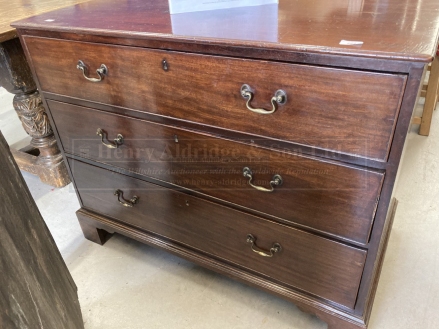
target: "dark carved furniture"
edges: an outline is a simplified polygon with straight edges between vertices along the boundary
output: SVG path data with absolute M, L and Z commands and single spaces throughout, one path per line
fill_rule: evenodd
M 24 54 L 19 39 L 15 38 L 4 42 L 0 44 L 0 86 L 4 88 L 9 92 L 14 94 L 13 105 L 25 130 L 32 139 L 30 145 L 20 150 L 10 149 L 19 167 L 23 170 L 39 176 L 40 180 L 45 183 L 53 186 L 60 187 L 67 185 L 70 181 L 66 167 L 61 153 L 56 142 L 54 135 L 40 96 Z
M 60 151 L 57 144 L 38 91 L 15 29 L 10 26 L 10 22 L 30 16 L 81 2 L 80 0 L 34 0 L 23 2 L 14 0 L 10 1 L 0 0 L 1 15 L 0 20 L 0 86 L 15 95 L 13 105 L 22 123 L 23 127 L 32 139 L 30 145 L 21 150 L 10 149 L 20 169 L 36 175 L 45 183 L 57 187 L 66 186 L 70 181 L 68 173 Z
M 327 322 L 332 329 L 367 327 L 381 267 L 397 204 L 392 194 L 406 136 L 425 70 L 437 48 L 435 36 L 439 27 L 438 5 L 435 0 L 411 1 L 402 6 L 399 1 L 365 0 L 352 7 L 352 2 L 304 1 L 282 1 L 277 5 L 170 15 L 167 0 L 126 2 L 96 1 L 38 16 L 15 23 L 72 177 L 81 205 L 77 215 L 86 238 L 102 244 L 114 231 L 167 250 L 197 263 L 288 299 Z

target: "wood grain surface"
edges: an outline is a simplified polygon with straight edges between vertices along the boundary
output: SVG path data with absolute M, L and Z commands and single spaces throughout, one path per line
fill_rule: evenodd
M 90 109 L 52 101 L 48 101 L 65 152 L 122 168 L 128 173 L 134 173 L 155 178 L 267 214 L 275 216 L 291 223 L 298 223 L 325 232 L 363 243 L 367 243 L 384 175 L 378 172 L 326 162 L 285 152 L 278 152 L 225 140 L 185 130 L 138 120 Z M 284 182 L 271 193 L 260 192 L 248 185 L 248 179 L 243 176 L 243 167 L 248 167 L 253 171 L 254 179 L 253 183 L 268 188 L 274 175 L 280 173 Z M 99 127 L 107 133 L 104 142 L 109 143 L 120 133 L 124 138 L 124 144 L 117 149 L 109 149 L 104 146 L 96 132 Z
M 395 75 L 249 60 L 134 48 L 25 37 L 26 44 L 34 63 L 42 91 L 55 93 L 106 104 L 115 105 L 174 118 L 266 137 L 293 142 L 307 146 L 385 161 L 391 144 L 391 140 L 403 93 L 406 79 L 404 75 Z M 271 99 L 277 90 L 283 90 L 287 95 L 286 105 L 278 105 L 276 112 L 269 114 L 252 113 L 246 106 L 246 100 L 241 96 L 240 89 L 244 83 L 254 89 L 251 106 L 271 110 Z M 100 83 L 87 81 L 76 67 L 78 60 L 82 60 L 89 68 L 87 73 L 91 77 L 96 77 L 96 69 L 103 63 L 108 67 L 108 73 Z M 167 60 L 168 71 L 162 69 L 162 60 Z
M 0 87 L 2 87 L 12 94 L 29 94 L 37 90 L 36 84 L 33 78 L 32 73 L 27 61 L 22 47 L 18 38 L 16 38 L 0 43 Z
M 3 135 L 0 132 L 0 194 L 2 202 L 0 204 L 0 328 L 4 329 L 15 328 L 53 328 L 80 329 L 84 328 L 77 292 L 77 288 L 58 249 L 16 164 Z
M 354 306 L 366 253 L 366 251 L 348 246 L 234 210 L 203 200 L 96 167 L 74 160 L 69 159 L 75 181 L 84 207 L 118 219 L 137 227 L 162 236 L 257 272 L 270 278 L 351 308 Z M 250 244 L 245 241 L 248 234 L 255 235 L 257 247 L 269 250 L 276 241 L 282 246 L 282 250 L 271 258 L 263 257 L 253 252 Z M 117 189 L 122 189 L 127 200 L 135 195 L 139 197 L 139 202 L 129 209 L 119 203 L 113 192 Z
M 258 6 L 232 9 L 174 15 L 169 15 L 168 0 L 147 1 L 143 0 L 122 1 L 116 0 L 98 0 L 70 7 L 15 23 L 14 27 L 43 29 L 53 31 L 74 31 L 87 35 L 92 29 L 94 34 L 156 39 L 163 41 L 169 40 L 185 42 L 189 46 L 194 43 L 239 45 L 259 49 L 277 49 L 302 52 L 359 56 L 375 58 L 387 58 L 420 61 L 426 62 L 431 61 L 437 49 L 436 44 L 438 36 L 439 20 L 437 13 L 437 0 L 417 0 L 411 1 L 389 0 L 338 0 L 334 1 L 320 0 L 315 1 L 301 0 L 294 1 L 280 0 L 277 14 L 275 18 L 265 17 Z M 364 42 L 359 45 L 340 45 L 341 40 Z M 267 31 L 274 31 L 271 36 L 267 39 Z M 180 16 L 178 25 L 173 16 Z M 255 17 L 262 24 L 254 24 Z
M 90 0 L 28 0 L 24 1 L 14 0 L 0 0 L 0 43 L 17 37 L 16 29 L 10 26 L 10 24 L 15 21 L 64 7 L 69 6 L 88 1 Z
M 181 244 L 167 239 L 161 238 L 154 234 L 110 217 L 105 216 L 84 208 L 80 208 L 76 213 L 78 220 L 80 224 L 95 230 L 102 230 L 109 234 L 118 233 L 154 247 L 160 248 L 170 253 L 189 260 L 194 263 L 227 276 L 231 278 L 291 301 L 295 303 L 300 310 L 310 313 L 315 315 L 327 323 L 329 328 L 334 329 L 365 329 L 366 325 L 364 319 L 353 314 L 350 309 L 324 299 L 320 299 L 279 282 L 263 279 L 259 273 L 253 272 L 235 265 L 199 252 L 198 250 L 187 247 Z

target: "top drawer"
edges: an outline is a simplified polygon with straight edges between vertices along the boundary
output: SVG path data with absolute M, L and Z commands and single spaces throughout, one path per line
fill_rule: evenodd
M 265 137 L 284 140 L 313 147 L 385 161 L 389 151 L 406 80 L 405 75 L 387 74 L 337 69 L 273 62 L 182 53 L 175 52 L 31 37 L 23 37 L 34 65 L 42 91 L 50 92 L 107 104 L 115 105 Z M 244 83 L 251 87 L 253 96 L 250 104 L 253 108 L 272 109 L 271 100 L 277 90 L 283 90 L 287 96 L 285 105 L 275 105 L 276 111 L 271 114 L 254 113 L 246 107 L 246 100 L 241 94 L 241 87 Z M 89 77 L 97 78 L 96 70 L 104 63 L 108 70 L 101 82 L 92 82 L 85 79 L 81 71 L 76 68 L 79 59 L 87 66 L 86 73 Z M 166 71 L 162 64 L 163 59 L 167 62 Z

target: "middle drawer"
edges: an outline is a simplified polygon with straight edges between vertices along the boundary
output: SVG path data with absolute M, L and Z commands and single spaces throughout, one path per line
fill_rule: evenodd
M 127 171 L 151 177 L 193 190 L 260 213 L 275 217 L 284 222 L 300 224 L 344 239 L 367 243 L 384 174 L 360 168 L 318 160 L 313 158 L 255 147 L 195 132 L 58 102 L 48 101 L 65 152 L 88 158 L 122 168 Z M 119 133 L 122 137 L 117 148 L 108 148 L 104 143 L 112 147 L 116 145 L 114 139 Z M 96 133 L 101 128 L 103 140 Z M 278 185 L 274 182 L 279 182 L 279 175 L 282 183 Z

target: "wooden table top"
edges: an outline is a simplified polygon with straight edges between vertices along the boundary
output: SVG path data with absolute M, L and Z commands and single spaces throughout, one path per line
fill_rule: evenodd
M 0 0 L 0 43 L 17 37 L 15 29 L 10 26 L 11 23 L 18 20 L 60 8 L 84 2 L 90 0 L 14 0 Z
M 170 15 L 169 11 L 168 0 L 94 0 L 92 1 L 23 20 L 13 25 L 22 28 L 27 27 L 55 31 L 117 36 L 124 37 L 149 38 L 224 45 L 236 45 L 256 48 L 381 58 L 427 62 L 432 60 L 437 48 L 439 25 L 439 0 L 280 0 L 278 5 L 271 5 Z M 363 42 L 358 45 L 340 44 L 342 40 Z

